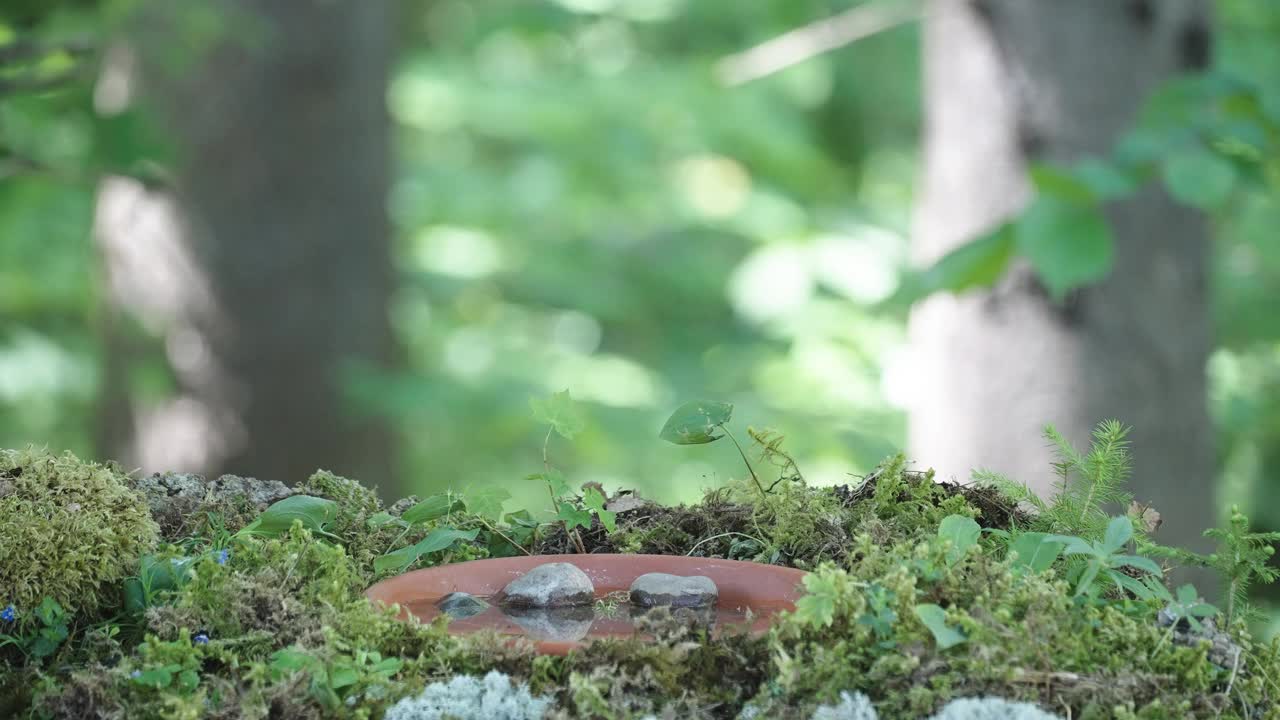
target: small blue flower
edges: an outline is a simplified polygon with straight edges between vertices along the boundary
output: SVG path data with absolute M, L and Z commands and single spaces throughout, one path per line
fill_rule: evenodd
M 210 639 L 206 633 L 202 632 L 195 635 L 192 640 L 193 643 L 199 645 L 204 645 L 208 643 Z
M 216 555 L 216 560 L 217 564 L 221 565 L 225 565 L 228 561 L 231 554 L 229 549 L 223 549 L 218 551 Z
M 0 620 L 7 622 L 13 622 L 16 617 L 16 610 L 12 604 L 10 604 L 0 611 Z
M 140 677 L 142 673 L 140 670 L 135 669 L 130 673 L 130 677 L 136 679 Z

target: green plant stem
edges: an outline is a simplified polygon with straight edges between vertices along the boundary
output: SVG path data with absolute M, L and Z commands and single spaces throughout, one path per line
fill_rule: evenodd
M 549 455 L 548 450 L 551 437 L 554 430 L 554 426 L 550 426 L 544 439 L 542 451 L 542 457 L 544 465 L 544 473 L 550 473 Z M 562 519 L 560 524 L 565 525 L 568 536 L 573 540 L 578 549 L 581 554 L 586 554 L 585 547 L 576 529 L 570 530 L 565 522 Z M 552 511 L 559 514 L 559 498 L 556 497 L 549 481 L 546 484 L 552 503 Z
M 496 527 L 488 522 L 484 517 L 475 516 L 487 529 L 501 537 L 526 555 L 531 555 L 530 551 L 526 549 Z
M 720 429 L 729 437 L 739 452 L 748 470 L 751 477 L 761 496 L 762 500 L 767 500 L 767 493 L 751 465 L 742 447 L 736 439 L 728 429 L 720 424 Z

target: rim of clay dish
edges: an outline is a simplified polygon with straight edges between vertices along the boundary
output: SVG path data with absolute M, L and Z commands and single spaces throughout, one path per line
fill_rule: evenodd
M 399 605 L 402 620 L 414 615 L 425 624 L 438 616 L 434 601 L 452 592 L 464 592 L 479 596 L 494 596 L 513 580 L 539 565 L 560 562 L 574 564 L 591 579 L 598 597 L 614 592 L 627 590 L 638 575 L 661 572 L 684 576 L 705 575 L 715 582 L 720 594 L 719 607 L 768 611 L 751 624 L 749 631 L 754 634 L 768 630 L 772 615 L 781 610 L 794 610 L 796 600 L 803 594 L 800 585 L 806 573 L 796 569 L 745 561 L 682 556 L 615 554 L 570 554 L 527 556 L 477 560 L 412 571 L 374 584 L 364 592 L 369 599 L 384 606 Z M 537 653 L 561 655 L 582 646 L 582 641 L 533 641 Z M 476 631 L 464 619 L 450 622 L 450 631 L 459 634 Z M 410 603 L 419 609 L 415 612 L 409 610 Z

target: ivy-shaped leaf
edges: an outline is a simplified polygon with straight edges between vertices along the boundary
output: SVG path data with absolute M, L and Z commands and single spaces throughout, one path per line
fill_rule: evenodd
M 534 417 L 539 423 L 550 425 L 558 434 L 567 439 L 572 439 L 586 427 L 580 408 L 572 399 L 568 390 L 555 393 L 547 398 L 530 398 L 530 406 Z
M 608 533 L 612 533 L 616 528 L 616 513 L 605 509 L 606 498 L 600 490 L 593 486 L 587 486 L 584 492 L 583 505 L 596 514 Z

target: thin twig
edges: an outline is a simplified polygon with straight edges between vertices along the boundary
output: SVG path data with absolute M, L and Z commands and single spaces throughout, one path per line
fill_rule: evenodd
M 497 534 L 506 541 L 526 555 L 533 555 L 530 551 L 526 549 L 500 530 L 494 525 L 490 524 L 486 519 L 480 516 L 475 516 L 481 523 L 492 532 Z
M 715 73 L 722 83 L 728 86 L 737 86 L 768 76 L 809 59 L 873 35 L 919 19 L 925 13 L 922 0 L 887 0 L 882 2 L 858 6 L 833 16 L 790 31 L 746 50 L 723 58 L 716 63 Z
M 685 556 L 692 556 L 692 553 L 700 546 L 710 541 L 726 537 L 738 535 L 750 539 L 759 543 L 762 547 L 767 546 L 767 543 L 755 537 L 748 534 L 734 531 L 732 531 L 705 538 L 694 545 Z

